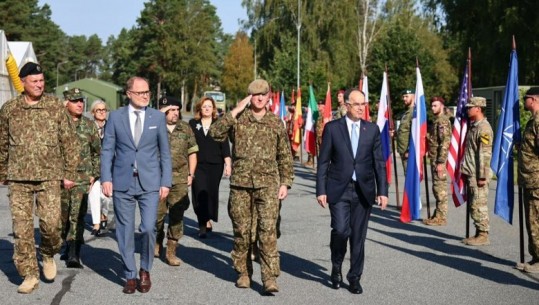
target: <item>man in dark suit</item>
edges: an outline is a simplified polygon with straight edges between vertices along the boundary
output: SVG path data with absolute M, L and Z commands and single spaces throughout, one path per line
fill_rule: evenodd
M 172 182 L 172 167 L 165 116 L 162 112 L 148 107 L 150 96 L 148 81 L 140 77 L 132 77 L 127 81 L 126 92 L 129 101 L 129 105 L 111 112 L 105 130 L 101 154 L 101 177 L 103 194 L 108 197 L 113 196 L 116 225 L 116 235 L 120 252 L 124 266 L 126 281 L 123 292 L 129 294 L 134 293 L 137 288 L 142 294 L 150 290 L 151 284 L 149 272 L 152 266 L 156 239 L 155 227 L 158 204 L 159 200 L 167 198 Z M 141 218 L 140 230 L 142 237 L 140 260 L 140 281 L 137 286 L 134 233 L 135 229 L 135 211 L 137 202 L 139 206 Z
M 376 124 L 363 120 L 366 103 L 364 94 L 357 89 L 351 89 L 345 96 L 347 111 L 346 116 L 328 123 L 324 128 L 318 163 L 316 192 L 318 203 L 324 208 L 329 204 L 332 231 L 330 244 L 332 265 L 331 281 L 334 289 L 339 289 L 342 281 L 341 267 L 347 250 L 347 243 L 350 239 L 351 256 L 350 260 L 351 264 L 347 277 L 350 284 L 349 291 L 355 294 L 360 294 L 363 290 L 360 283 L 364 262 L 364 246 L 370 213 L 375 200 L 384 210 L 387 205 L 388 186 L 387 184 L 385 162 L 382 155 L 379 129 Z

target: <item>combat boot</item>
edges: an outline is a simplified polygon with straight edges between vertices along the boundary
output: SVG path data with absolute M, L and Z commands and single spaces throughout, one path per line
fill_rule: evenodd
M 481 231 L 477 234 L 477 236 L 466 241 L 465 244 L 473 246 L 477 246 L 488 245 L 490 244 L 488 233 L 489 232 L 485 232 Z
M 163 246 L 161 242 L 160 242 L 156 243 L 156 244 L 154 248 L 154 256 L 155 258 L 159 258 L 163 248 Z
M 526 264 L 524 267 L 524 271 L 528 273 L 539 273 L 539 262 L 536 262 L 532 264 Z
M 251 283 L 250 277 L 246 274 L 241 274 L 238 278 L 236 282 L 236 287 L 239 288 L 249 288 Z
M 70 241 L 68 256 L 66 263 L 67 268 L 77 268 L 82 269 L 83 267 L 81 263 L 80 262 L 80 254 L 81 242 L 75 241 Z
M 54 280 L 57 274 L 57 269 L 56 264 L 54 258 L 49 256 L 43 255 L 43 273 L 46 280 L 52 281 Z
M 434 226 L 445 226 L 447 223 L 446 219 L 440 218 L 442 217 L 436 217 L 436 216 L 429 219 L 424 219 L 423 222 L 425 225 Z
M 272 279 L 265 280 L 263 284 L 265 294 L 266 293 L 272 293 L 279 292 L 279 289 L 275 279 L 273 277 Z
M 22 284 L 18 287 L 17 292 L 23 294 L 28 294 L 32 292 L 34 290 L 38 288 L 39 284 L 39 279 L 34 276 L 27 276 L 24 280 Z
M 466 238 L 462 239 L 461 242 L 465 244 L 467 244 L 467 242 L 477 237 L 479 233 L 478 231 L 475 232 L 477 233 L 473 236 Z
M 176 253 L 177 241 L 169 239 L 167 241 L 166 258 L 166 262 L 171 266 L 178 266 L 181 264 L 181 260 L 177 257 L 176 258 Z

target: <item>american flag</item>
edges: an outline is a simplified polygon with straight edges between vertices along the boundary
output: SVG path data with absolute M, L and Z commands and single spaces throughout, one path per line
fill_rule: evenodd
M 452 197 L 455 205 L 457 207 L 465 203 L 467 199 L 466 189 L 463 176 L 461 175 L 460 168 L 464 156 L 466 135 L 468 126 L 468 119 L 466 107 L 465 107 L 468 99 L 471 95 L 470 64 L 471 60 L 468 58 L 462 82 L 452 131 L 452 135 L 447 164 L 447 168 L 451 182 Z

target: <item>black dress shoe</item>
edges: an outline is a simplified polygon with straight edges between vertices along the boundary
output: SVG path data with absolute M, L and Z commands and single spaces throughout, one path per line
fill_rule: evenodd
M 354 281 L 350 281 L 349 290 L 351 293 L 356 294 L 361 294 L 363 293 L 363 289 L 359 281 L 360 280 L 352 280 Z
M 101 229 L 93 229 L 91 233 L 91 235 L 98 237 L 99 237 L 99 236 L 101 233 Z
M 331 276 L 332 288 L 335 289 L 339 289 L 341 285 L 342 281 L 342 277 L 341 270 L 337 269 L 338 268 L 333 268 L 332 271 Z

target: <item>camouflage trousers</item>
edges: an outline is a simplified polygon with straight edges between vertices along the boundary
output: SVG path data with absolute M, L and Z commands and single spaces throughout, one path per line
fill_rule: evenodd
M 277 248 L 277 238 L 276 229 L 279 210 L 279 201 L 277 198 L 278 191 L 276 187 L 271 187 L 255 189 L 230 186 L 230 198 L 228 208 L 228 212 L 232 221 L 234 236 L 234 246 L 231 254 L 235 270 L 240 274 L 252 276 L 253 270 L 251 258 L 250 247 L 253 236 L 258 235 L 262 281 L 266 281 L 278 277 L 280 273 L 280 265 L 279 256 Z M 256 232 L 253 232 L 252 216 L 255 210 L 257 214 L 256 225 Z
M 466 180 L 468 191 L 468 203 L 470 206 L 471 213 L 471 217 L 477 230 L 483 232 L 489 232 L 489 221 L 488 204 L 488 180 L 486 185 L 482 187 L 478 187 L 476 178 L 468 176 Z
M 83 232 L 84 234 L 84 218 L 88 210 L 88 199 L 89 183 L 81 183 L 68 190 L 62 188 L 61 197 L 61 212 L 62 234 L 62 238 L 66 241 L 78 241 L 84 244 Z
M 251 217 L 252 218 L 251 223 L 251 232 L 257 232 L 257 222 L 258 214 L 256 209 L 253 209 L 253 211 Z M 276 224 L 276 233 L 277 239 L 279 239 L 281 235 L 280 227 L 281 219 L 280 211 L 282 206 L 282 201 L 279 200 L 279 213 Z M 258 234 L 252 234 L 251 237 L 251 243 L 254 243 L 259 239 Z
M 539 260 L 539 189 L 524 189 L 524 207 L 525 215 L 526 227 L 528 234 L 528 248 L 529 252 L 533 259 Z
M 404 176 L 406 176 L 407 166 L 407 159 L 408 161 L 407 157 L 406 160 L 402 155 L 401 158 L 403 169 Z
M 434 215 L 441 219 L 447 219 L 448 203 L 447 178 L 447 171 L 444 165 L 443 168 L 443 173 L 441 177 L 439 177 L 436 169 L 437 165 L 435 162 L 431 163 L 432 184 L 432 188 L 433 194 L 436 200 L 436 209 Z
M 14 252 L 13 259 L 18 272 L 23 278 L 30 276 L 34 276 L 39 278 L 39 270 L 36 253 L 35 245 L 33 212 L 34 198 L 36 202 L 36 215 L 39 219 L 39 228 L 41 236 L 41 241 L 40 250 L 42 255 L 51 257 L 55 254 L 59 252 L 62 244 L 61 236 L 60 209 L 61 194 L 60 187 L 60 181 L 24 182 L 19 182 L 11 181 L 9 184 L 9 195 L 14 241 Z
M 183 232 L 184 222 L 183 224 L 184 213 L 188 208 L 190 203 L 188 195 L 188 189 L 186 184 L 177 184 L 172 186 L 172 187 L 167 198 L 159 202 L 157 213 L 156 228 L 157 232 L 156 241 L 157 244 L 162 244 L 165 236 L 164 229 L 165 218 L 168 212 L 169 219 L 167 233 L 167 239 L 178 241 L 183 236 Z

